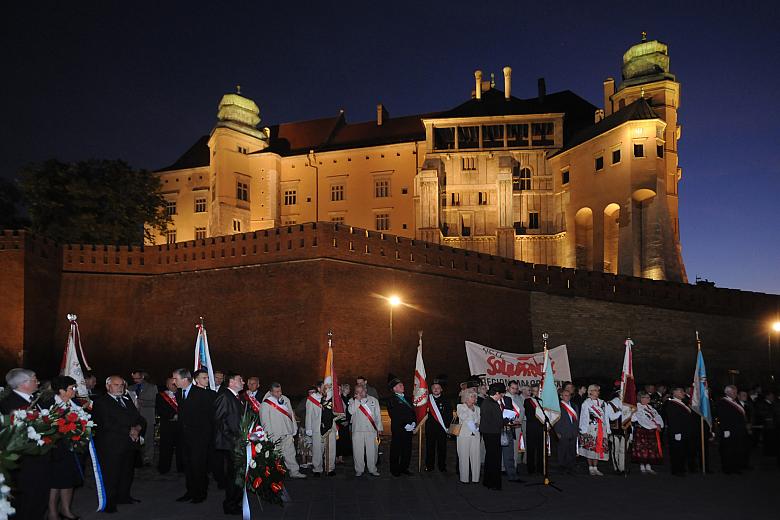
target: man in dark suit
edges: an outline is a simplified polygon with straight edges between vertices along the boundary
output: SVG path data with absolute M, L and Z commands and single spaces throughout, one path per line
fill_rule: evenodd
M 562 471 L 569 474 L 574 473 L 577 453 L 576 449 L 579 430 L 579 407 L 575 405 L 571 402 L 571 392 L 568 388 L 561 391 L 560 400 L 561 415 L 559 420 L 555 424 L 553 428 L 558 440 L 558 447 L 557 451 L 558 463 Z
M 173 378 L 167 378 L 166 383 L 166 389 L 158 393 L 155 403 L 155 412 L 160 419 L 158 472 L 163 475 L 169 471 L 175 453 L 177 472 L 183 472 L 183 463 L 182 448 L 178 418 L 178 403 L 176 399 L 176 386 Z
M 230 515 L 241 514 L 242 488 L 235 484 L 236 470 L 234 452 L 240 432 L 240 423 L 246 406 L 238 395 L 244 387 L 244 381 L 241 375 L 228 372 L 225 376 L 224 386 L 226 391 L 219 393 L 214 403 L 214 416 L 215 428 L 214 447 L 216 451 L 216 455 L 226 477 L 225 482 L 225 499 L 223 503 L 223 513 Z
M 393 476 L 410 475 L 409 466 L 411 458 L 413 431 L 416 426 L 416 416 L 412 406 L 404 394 L 405 386 L 396 376 L 388 375 L 388 386 L 394 394 L 388 400 L 388 411 L 391 421 L 390 471 Z
M 725 396 L 715 402 L 714 411 L 719 423 L 719 444 L 723 471 L 727 474 L 741 473 L 746 467 L 745 453 L 747 449 L 748 435 L 746 417 L 746 412 L 737 399 L 737 388 L 732 385 L 727 385 L 724 390 Z
M 213 439 L 214 407 L 215 392 L 193 385 L 191 372 L 187 369 L 183 368 L 174 371 L 172 376 L 178 389 L 177 400 L 179 408 L 178 419 L 180 423 L 186 482 L 186 493 L 175 500 L 182 502 L 202 503 L 206 498 L 208 483 L 207 471 L 209 467 L 210 451 Z
M 453 413 L 452 404 L 442 395 L 443 386 L 446 382 L 446 376 L 438 376 L 431 385 L 431 394 L 429 395 L 430 405 L 425 426 L 426 447 L 425 456 L 425 471 L 433 471 L 438 455 L 438 468 L 442 473 L 446 471 L 448 429 L 452 420 Z M 439 413 L 435 416 L 432 407 L 436 407 Z M 439 422 L 439 418 L 443 421 L 443 425 Z
M 22 457 L 19 469 L 13 472 L 12 479 L 14 486 L 12 492 L 12 504 L 16 510 L 14 518 L 23 519 L 38 519 L 43 517 L 48 504 L 49 490 L 48 468 L 49 454 L 41 456 Z M 25 410 L 31 407 L 38 407 L 36 396 L 39 384 L 35 372 L 21 368 L 14 368 L 6 374 L 6 383 L 11 390 L 0 403 L 0 413 L 4 415 L 10 414 L 17 410 Z
M 544 425 L 539 420 L 536 415 L 536 409 L 540 404 L 538 396 L 539 388 L 538 384 L 531 387 L 531 397 L 524 401 L 524 408 L 526 420 L 526 457 L 527 471 L 529 475 L 542 471 L 543 460 L 542 459 L 543 455 L 542 446 L 544 434 Z
M 483 485 L 493 490 L 500 490 L 502 485 L 501 478 L 501 442 L 500 437 L 505 425 L 503 415 L 502 402 L 506 388 L 503 383 L 494 383 L 489 386 L 487 393 L 488 397 L 484 399 L 480 408 L 480 421 L 479 428 L 485 448 Z
M 106 513 L 116 512 L 116 504 L 131 504 L 139 501 L 129 495 L 134 475 L 134 462 L 136 453 L 140 448 L 140 435 L 146 425 L 142 417 L 131 400 L 125 396 L 126 382 L 119 376 L 114 375 L 106 379 L 107 393 L 97 398 L 93 405 L 92 417 L 96 426 L 94 437 L 95 445 L 102 472 L 106 493 Z
M 699 416 L 693 412 L 685 402 L 685 393 L 682 387 L 675 387 L 672 392 L 672 398 L 668 399 L 664 405 L 665 427 L 667 432 L 671 473 L 678 476 L 683 476 L 686 471 L 686 464 L 690 458 L 689 450 L 694 449 L 695 438 L 693 429 L 694 419 L 698 420 Z

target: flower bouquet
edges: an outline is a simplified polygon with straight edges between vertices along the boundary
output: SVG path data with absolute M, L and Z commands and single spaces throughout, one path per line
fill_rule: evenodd
M 236 484 L 244 488 L 246 492 L 255 494 L 259 500 L 280 505 L 288 500 L 284 482 L 287 471 L 281 452 L 278 447 L 278 441 L 274 442 L 267 435 L 265 431 L 256 421 L 256 416 L 247 410 L 242 419 L 239 440 L 236 444 L 235 455 L 237 472 Z

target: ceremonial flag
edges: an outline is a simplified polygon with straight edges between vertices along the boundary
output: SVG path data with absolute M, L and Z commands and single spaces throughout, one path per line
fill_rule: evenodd
M 86 360 L 81 343 L 76 314 L 68 314 L 67 318 L 70 324 L 66 345 L 61 363 L 60 375 L 68 376 L 74 379 L 77 385 L 77 395 L 80 397 L 88 397 L 89 394 L 85 384 L 84 370 L 91 370 Z
M 636 387 L 633 372 L 633 365 L 632 352 L 633 342 L 629 337 L 625 342 L 625 351 L 623 367 L 621 376 L 620 395 L 620 399 L 622 403 L 623 413 L 623 421 L 624 425 L 631 420 L 631 418 L 635 412 L 637 403 Z
M 544 375 L 539 391 L 540 401 L 540 406 L 536 406 L 536 416 L 544 425 L 545 421 L 545 414 L 550 425 L 554 425 L 560 418 L 561 412 L 560 407 L 560 403 L 554 379 L 552 367 L 549 357 L 549 352 L 545 348 L 544 355 L 544 367 L 543 371 Z
M 418 424 L 421 424 L 423 419 L 426 417 L 428 409 L 428 388 L 426 380 L 426 374 L 422 354 L 422 335 L 420 334 L 419 339 L 414 378 L 413 403 Z
M 712 427 L 712 417 L 706 371 L 702 353 L 700 347 L 698 350 L 696 366 L 693 383 L 693 388 L 691 400 L 691 408 L 697 413 Z
M 202 318 L 200 323 L 196 325 L 197 334 L 195 346 L 195 355 L 194 370 L 206 370 L 208 374 L 209 386 L 212 390 L 216 391 L 217 389 L 214 376 L 213 366 L 211 360 L 206 330 L 202 320 Z
M 344 414 L 345 412 L 342 399 L 334 399 L 334 389 L 338 388 L 338 381 L 334 366 L 332 343 L 329 336 L 328 343 L 328 349 L 327 353 L 325 374 L 323 380 L 323 386 L 327 388 L 326 395 L 326 400 L 332 400 L 332 409 L 334 414 Z

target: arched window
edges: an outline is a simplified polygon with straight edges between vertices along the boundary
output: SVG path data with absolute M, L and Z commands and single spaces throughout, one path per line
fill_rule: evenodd
M 523 168 L 515 167 L 513 170 L 512 180 L 513 184 L 513 191 L 531 190 L 531 172 L 530 168 L 524 167 Z

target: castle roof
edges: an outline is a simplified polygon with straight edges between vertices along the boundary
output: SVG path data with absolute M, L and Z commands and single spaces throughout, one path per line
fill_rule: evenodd
M 581 144 L 607 132 L 629 121 L 637 120 L 660 119 L 659 116 L 644 98 L 638 98 L 637 100 L 614 113 L 595 124 L 585 128 L 578 132 L 565 142 L 565 146 L 558 152 L 553 155 L 558 155 L 567 151 Z

